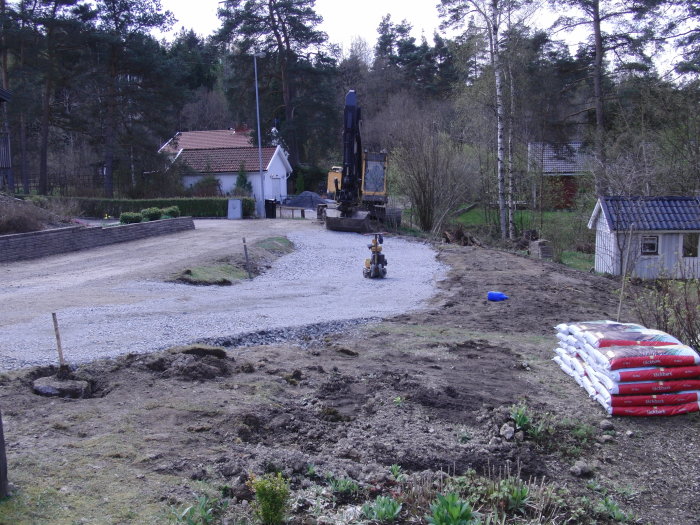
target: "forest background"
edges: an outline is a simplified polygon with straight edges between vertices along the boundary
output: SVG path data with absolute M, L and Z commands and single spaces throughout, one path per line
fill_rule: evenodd
M 174 20 L 157 0 L 0 0 L 0 63 L 3 89 L 11 91 L 11 103 L 3 104 L 5 132 L 11 137 L 13 170 L 2 179 L 10 192 L 89 196 L 156 197 L 182 195 L 181 174 L 156 152 L 176 131 L 257 127 L 253 54 L 257 54 L 262 145 L 280 141 L 289 153 L 296 189 L 317 189 L 328 169 L 340 161 L 343 99 L 349 88 L 357 90 L 362 108 L 364 147 L 389 151 L 393 191 L 407 197 L 420 229 L 436 231 L 465 203 L 497 211 L 498 236 L 516 238 L 518 208 L 547 209 L 557 206 L 557 198 L 542 178 L 528 168 L 528 143 L 582 143 L 592 159 L 589 172 L 580 179 L 576 206 L 590 210 L 597 195 L 693 195 L 699 192 L 700 119 L 698 115 L 700 56 L 700 4 L 694 0 L 566 0 L 545 4 L 523 0 L 443 0 L 437 5 L 443 25 L 429 40 L 412 36 L 410 23 L 383 16 L 374 48 L 358 37 L 347 50 L 331 43 L 311 0 L 227 0 L 219 10 L 220 28 L 206 38 L 184 30 L 168 41 L 152 36 L 169 28 Z M 559 16 L 551 29 L 537 29 L 532 21 L 546 8 Z M 571 34 L 583 36 L 572 48 Z

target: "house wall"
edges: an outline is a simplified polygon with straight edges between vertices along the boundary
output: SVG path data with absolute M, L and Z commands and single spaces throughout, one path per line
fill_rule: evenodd
M 700 259 L 696 257 L 692 258 L 683 256 L 682 246 L 683 234 L 679 232 L 665 232 L 651 231 L 649 232 L 635 232 L 632 236 L 632 243 L 627 258 L 627 250 L 623 248 L 623 256 L 630 261 L 626 265 L 631 269 L 630 275 L 644 279 L 667 278 L 700 278 Z M 641 255 L 641 238 L 647 235 L 653 235 L 658 237 L 658 255 Z M 621 247 L 625 243 L 628 235 L 619 233 Z
M 263 196 L 265 200 L 276 200 L 280 201 L 287 197 L 287 186 L 286 182 L 287 176 L 286 168 L 281 158 L 276 154 L 271 161 L 263 175 L 264 179 L 264 185 Z M 213 175 L 220 181 L 221 189 L 224 194 L 232 194 L 236 186 L 238 173 L 217 173 Z M 258 201 L 261 197 L 260 172 L 248 172 L 246 176 L 253 189 L 253 197 Z M 188 175 L 183 177 L 183 185 L 187 188 L 192 187 L 195 183 L 207 175 Z
M 596 272 L 616 275 L 620 275 L 619 250 L 615 234 L 609 230 L 607 223 L 604 218 L 603 214 L 600 214 L 596 223 L 596 233 L 595 256 L 594 268 Z

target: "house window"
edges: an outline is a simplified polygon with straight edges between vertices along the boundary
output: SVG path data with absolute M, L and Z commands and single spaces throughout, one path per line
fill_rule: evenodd
M 698 257 L 698 249 L 700 238 L 700 233 L 696 232 L 691 233 L 687 233 L 683 234 L 683 257 Z
M 641 255 L 658 255 L 658 236 L 642 236 L 641 243 Z

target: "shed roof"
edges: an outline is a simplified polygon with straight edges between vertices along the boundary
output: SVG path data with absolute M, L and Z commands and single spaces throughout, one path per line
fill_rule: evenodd
M 258 147 L 245 147 L 233 148 L 228 147 L 224 148 L 194 149 L 184 150 L 176 159 L 186 164 L 196 171 L 203 173 L 237 173 L 242 164 L 246 172 L 254 172 L 259 170 L 259 162 Z M 262 162 L 263 170 L 266 170 L 278 147 L 263 147 L 262 152 Z
M 179 132 L 161 147 L 159 151 L 175 153 L 180 150 L 208 149 L 219 148 L 245 148 L 253 146 L 250 133 L 245 131 L 238 131 L 231 129 L 225 130 L 191 131 Z
M 582 142 L 554 143 L 549 143 L 537 142 L 528 144 L 528 158 L 530 169 L 535 171 L 539 171 L 546 175 L 564 175 L 579 174 L 590 170 L 591 156 L 586 152 Z
M 641 231 L 700 231 L 700 198 L 694 197 L 669 196 L 663 197 L 637 197 L 608 196 L 601 197 L 594 213 L 599 209 L 603 212 L 611 230 L 616 231 L 632 230 Z

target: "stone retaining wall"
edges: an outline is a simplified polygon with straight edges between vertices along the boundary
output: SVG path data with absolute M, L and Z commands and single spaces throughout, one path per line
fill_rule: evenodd
M 180 217 L 140 223 L 120 225 L 105 227 L 90 227 L 78 226 L 20 234 L 0 236 L 0 262 L 9 262 L 42 257 L 93 248 L 106 245 L 179 232 L 194 229 L 193 217 Z

